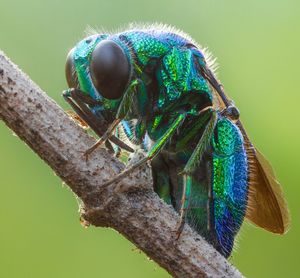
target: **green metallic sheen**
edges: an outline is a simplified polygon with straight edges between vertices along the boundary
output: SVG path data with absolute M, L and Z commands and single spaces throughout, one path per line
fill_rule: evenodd
M 155 155 L 163 146 L 169 139 L 173 134 L 179 127 L 185 118 L 187 116 L 184 114 L 180 114 L 170 127 L 167 130 L 164 134 L 154 145 L 150 150 L 147 155 L 151 158 L 155 156 Z
M 125 141 L 139 148 L 144 148 L 151 163 L 154 189 L 162 199 L 173 206 L 176 211 L 186 210 L 185 216 L 188 223 L 220 251 L 224 256 L 228 257 L 232 249 L 234 238 L 240 227 L 245 213 L 247 198 L 248 163 L 241 133 L 235 123 L 225 117 L 214 105 L 215 93 L 204 72 L 210 66 L 202 49 L 187 35 L 173 30 L 151 27 L 144 29 L 135 29 L 113 34 L 96 34 L 81 41 L 74 48 L 74 56 L 75 74 L 84 93 L 96 100 L 100 100 L 101 104 L 89 107 L 93 113 L 111 123 L 117 118 L 122 120 L 115 134 L 120 137 L 125 134 Z M 96 45 L 103 40 L 111 40 L 120 46 L 126 55 L 130 68 L 128 84 L 119 100 L 106 99 L 94 87 L 89 71 L 91 54 Z

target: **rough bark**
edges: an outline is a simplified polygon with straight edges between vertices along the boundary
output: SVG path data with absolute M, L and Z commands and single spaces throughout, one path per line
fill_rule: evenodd
M 101 184 L 117 174 L 124 169 L 124 165 L 104 149 L 100 148 L 94 152 L 86 163 L 82 153 L 96 141 L 72 120 L 68 117 L 69 116 L 0 51 L 0 118 L 51 167 L 83 202 L 82 216 L 85 222 L 97 226 L 111 226 L 122 234 L 172 275 L 176 277 L 243 277 L 236 269 L 210 245 L 189 227 L 186 225 L 179 240 L 175 241 L 175 227 L 180 219 L 173 209 L 162 201 L 152 190 L 149 168 L 145 167 L 134 172 L 130 177 L 123 179 L 120 183 L 101 190 Z

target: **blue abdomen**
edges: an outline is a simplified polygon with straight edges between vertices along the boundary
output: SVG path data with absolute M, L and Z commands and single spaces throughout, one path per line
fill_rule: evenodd
M 228 257 L 232 250 L 235 235 L 237 234 L 243 221 L 245 214 L 247 205 L 248 185 L 248 164 L 246 152 L 244 147 L 242 135 L 237 126 L 229 120 L 225 118 L 221 118 L 216 125 L 213 141 L 213 160 L 212 183 L 214 224 L 217 242 L 217 248 L 224 256 Z

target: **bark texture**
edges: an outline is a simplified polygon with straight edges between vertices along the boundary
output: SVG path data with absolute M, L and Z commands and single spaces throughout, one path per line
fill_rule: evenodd
M 94 152 L 86 163 L 82 152 L 91 146 L 96 141 L 81 128 L 52 100 L 15 65 L 0 51 L 0 117 L 5 123 L 11 129 L 51 167 L 83 202 L 82 217 L 87 224 L 98 226 L 108 226 L 117 230 L 166 270 L 175 277 L 243 277 L 240 273 L 223 257 L 201 237 L 186 225 L 179 240 L 175 241 L 175 228 L 179 218 L 176 212 L 159 198 L 152 190 L 149 167 L 144 167 L 134 172 L 131 176 L 124 179 L 118 184 L 101 190 L 101 184 L 108 180 L 124 169 L 124 165 L 104 149 L 99 149 Z

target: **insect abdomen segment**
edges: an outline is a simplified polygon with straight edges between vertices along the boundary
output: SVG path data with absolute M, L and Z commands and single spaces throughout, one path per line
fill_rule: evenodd
M 236 125 L 226 118 L 219 120 L 216 126 L 212 143 L 213 147 L 212 166 L 212 184 L 213 200 L 214 210 L 213 208 L 215 231 L 218 244 L 217 249 L 223 254 L 228 257 L 232 249 L 235 236 L 239 230 L 244 218 L 247 205 L 248 185 L 248 164 L 246 152 L 243 143 L 243 137 Z

